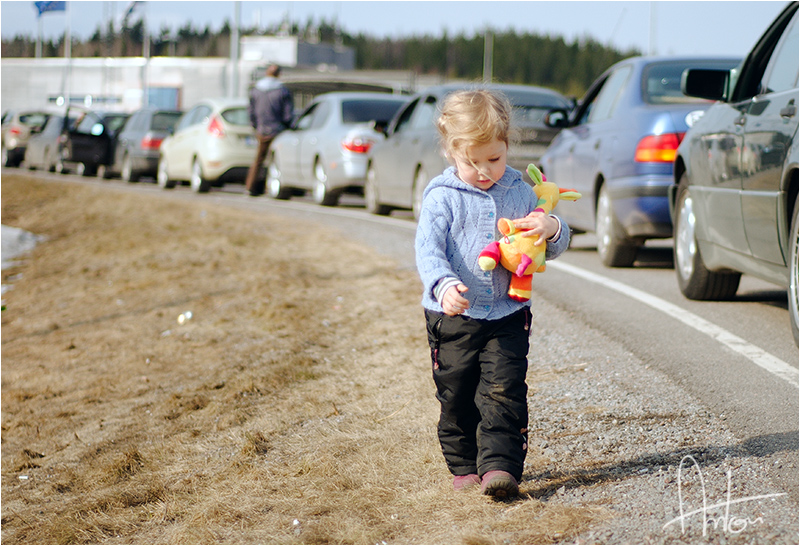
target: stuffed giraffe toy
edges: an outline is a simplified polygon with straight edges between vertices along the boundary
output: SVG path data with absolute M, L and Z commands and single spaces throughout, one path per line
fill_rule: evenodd
M 545 262 L 546 242 L 539 246 L 535 246 L 538 236 L 524 237 L 520 235 L 528 230 L 518 230 L 510 219 L 502 218 L 498 221 L 498 229 L 503 235 L 500 239 L 486 246 L 479 256 L 479 267 L 485 271 L 494 270 L 499 264 L 513 273 L 508 293 L 510 298 L 521 302 L 528 301 L 531 296 L 533 272 L 545 272 Z M 581 194 L 574 190 L 560 189 L 555 183 L 547 182 L 541 172 L 534 164 L 530 164 L 526 170 L 534 184 L 533 188 L 538 198 L 537 207 L 533 210 L 550 214 L 560 200 L 574 201 L 580 198 Z

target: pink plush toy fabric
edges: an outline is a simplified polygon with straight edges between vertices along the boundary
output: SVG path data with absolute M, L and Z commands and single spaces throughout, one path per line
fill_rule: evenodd
M 513 300 L 524 302 L 531 298 L 532 278 L 533 272 L 543 272 L 545 268 L 546 243 L 536 247 L 538 236 L 524 237 L 520 235 L 528 230 L 518 230 L 510 219 L 502 218 L 498 222 L 498 229 L 504 235 L 501 239 L 487 245 L 481 253 L 479 259 L 479 265 L 483 271 L 494 270 L 499 264 L 513 273 L 508 294 Z M 547 182 L 540 170 L 533 164 L 529 164 L 527 171 L 534 184 L 534 191 L 539 199 L 535 210 L 550 214 L 560 200 L 578 200 L 582 195 L 574 190 L 559 189 L 555 183 Z

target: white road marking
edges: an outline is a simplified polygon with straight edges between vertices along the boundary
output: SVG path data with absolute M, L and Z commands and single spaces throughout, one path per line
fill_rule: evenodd
M 557 269 L 600 285 L 637 300 L 682 322 L 688 326 L 707 335 L 715 340 L 747 358 L 758 366 L 797 387 L 800 386 L 798 370 L 776 357 L 719 326 L 708 321 L 678 306 L 672 304 L 662 299 L 622 283 L 563 262 L 553 261 L 547 264 L 549 268 Z

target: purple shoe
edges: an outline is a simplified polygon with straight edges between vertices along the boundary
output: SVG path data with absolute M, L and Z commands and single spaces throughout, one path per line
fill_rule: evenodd
M 515 478 L 507 472 L 498 470 L 490 471 L 483 475 L 481 482 L 481 494 L 488 495 L 498 498 L 505 498 L 518 496 L 519 491 L 518 484 Z
M 468 487 L 480 485 L 481 481 L 477 474 L 467 474 L 469 475 L 458 476 L 454 476 L 453 483 L 453 487 L 455 491 L 460 491 Z

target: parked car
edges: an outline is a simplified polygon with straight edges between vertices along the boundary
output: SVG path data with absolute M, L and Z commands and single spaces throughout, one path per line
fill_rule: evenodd
M 684 88 L 686 93 L 717 101 L 690 130 L 679 148 L 674 165 L 674 184 L 670 192 L 675 230 L 674 254 L 676 275 L 681 292 L 688 298 L 698 300 L 723 300 L 732 298 L 737 291 L 742 272 L 787 288 L 789 312 L 794 339 L 798 340 L 798 103 L 798 3 L 792 1 L 776 19 L 735 71 L 691 70 L 685 75 Z
M 113 160 L 113 153 L 119 131 L 130 115 L 126 113 L 77 109 L 77 120 L 74 126 L 65 130 L 61 143 L 61 162 L 63 170 L 85 176 L 93 176 L 99 173 L 104 176 L 105 169 Z
M 19 111 L 9 110 L 2 115 L 2 157 L 0 161 L 3 166 L 16 167 L 22 163 L 26 151 L 28 139 L 32 133 L 40 132 L 52 112 L 41 110 L 27 110 Z
M 247 99 L 222 98 L 203 100 L 196 104 L 181 117 L 175 126 L 173 134 L 164 139 L 160 148 L 156 182 L 165 189 L 173 188 L 178 182 L 188 181 L 195 192 L 208 192 L 213 185 L 221 186 L 228 181 L 243 182 L 257 152 L 257 146 L 254 131 L 250 124 Z
M 573 188 L 582 193 L 582 199 L 559 213 L 576 232 L 596 232 L 597 250 L 603 264 L 609 267 L 628 267 L 633 265 L 639 248 L 649 239 L 668 238 L 673 235 L 666 189 L 672 184 L 672 165 L 678 145 L 691 124 L 710 106 L 711 102 L 685 96 L 681 91 L 681 75 L 687 67 L 727 69 L 735 67 L 742 59 L 734 58 L 634 57 L 617 63 L 604 72 L 591 86 L 577 108 L 568 115 L 563 111 L 553 111 L 548 116 L 549 125 L 563 128 L 542 158 L 542 170 L 548 178 L 563 187 Z
M 178 110 L 167 110 L 150 107 L 141 109 L 133 113 L 118 134 L 112 162 L 106 170 L 105 176 L 112 176 L 119 175 L 125 182 L 137 182 L 143 176 L 155 178 L 158 169 L 159 151 L 162 142 L 174 128 L 182 113 Z
M 347 192 L 362 193 L 366 174 L 366 154 L 377 140 L 383 137 L 374 130 L 374 123 L 386 125 L 409 97 L 375 92 L 331 92 L 317 96 L 296 119 L 291 129 L 282 133 L 272 142 L 267 163 L 267 194 L 273 198 L 286 199 L 296 190 L 311 191 L 314 201 L 318 204 L 328 206 L 336 205 L 342 193 Z
M 429 181 L 450 165 L 443 152 L 435 122 L 438 107 L 444 97 L 455 91 L 475 87 L 470 84 L 447 84 L 426 89 L 412 97 L 409 101 L 395 116 L 386 130 L 386 138 L 375 145 L 369 155 L 367 177 L 364 191 L 367 210 L 375 214 L 387 214 L 393 209 L 411 209 L 418 219 L 423 192 Z M 513 123 L 518 133 L 509 145 L 508 164 L 522 172 L 528 182 L 532 183 L 525 173 L 528 164 L 537 161 L 558 130 L 545 126 L 544 115 L 553 108 L 567 109 L 571 104 L 569 100 L 555 91 L 539 87 L 516 85 L 494 85 L 490 87 L 503 92 L 513 104 Z
M 22 166 L 31 170 L 40 169 L 52 172 L 63 173 L 69 172 L 62 161 L 62 148 L 65 138 L 65 131 L 73 127 L 77 120 L 77 113 L 74 109 L 66 113 L 59 113 L 50 115 L 41 131 L 33 132 L 29 137 L 27 147 Z

